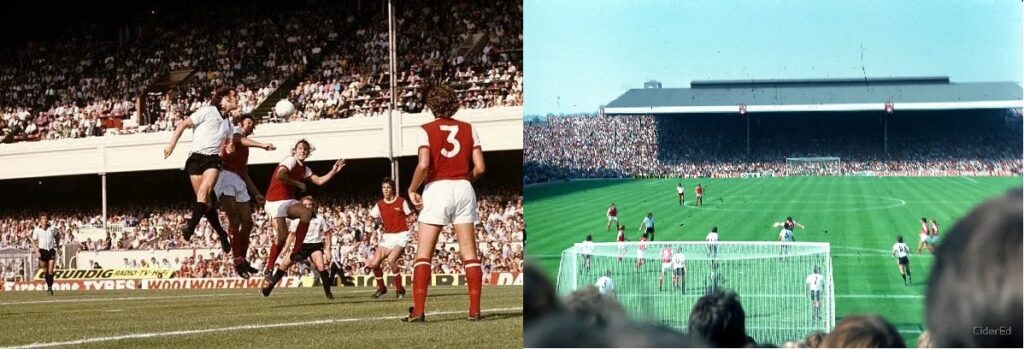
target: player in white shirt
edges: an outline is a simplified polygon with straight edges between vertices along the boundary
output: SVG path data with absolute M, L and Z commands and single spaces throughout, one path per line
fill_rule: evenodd
M 807 278 L 805 282 L 807 286 L 805 294 L 812 300 L 813 305 L 812 320 L 816 321 L 820 319 L 820 304 L 821 296 L 824 286 L 824 276 L 820 274 L 820 270 L 819 267 L 815 266 L 812 273 Z
M 591 267 L 591 256 L 594 248 L 592 240 L 592 235 L 587 235 L 586 239 L 581 243 L 581 250 L 583 258 L 583 263 L 586 273 L 589 274 Z
M 40 264 L 39 265 L 40 269 L 44 269 L 44 276 L 47 286 L 47 291 L 49 295 L 53 296 L 54 271 L 56 255 L 56 246 L 58 238 L 58 234 L 55 227 L 50 224 L 47 215 L 43 214 L 40 218 L 40 222 L 38 227 L 34 228 L 31 240 L 34 250 L 38 251 Z
M 782 259 L 788 249 L 785 243 L 790 242 L 794 242 L 795 240 L 792 230 L 784 228 L 780 231 L 778 240 L 781 242 L 780 249 L 780 259 Z
M 905 244 L 902 236 L 898 236 L 897 241 L 893 246 L 892 251 L 893 256 L 897 259 L 899 271 L 904 281 L 905 286 L 908 286 L 911 281 L 911 273 L 909 263 L 909 256 L 910 248 Z
M 213 206 L 213 201 L 210 195 L 218 179 L 222 166 L 221 149 L 231 140 L 233 133 L 233 126 L 230 118 L 238 113 L 238 97 L 236 91 L 230 88 L 220 88 L 213 92 L 210 106 L 202 107 L 180 122 L 175 131 L 169 144 L 164 148 L 163 153 L 165 159 L 171 155 L 180 137 L 186 128 L 193 128 L 192 148 L 184 169 L 188 173 L 196 201 L 192 209 L 192 215 L 181 230 L 186 241 L 190 240 L 201 218 L 205 216 L 217 232 L 222 241 L 228 241 L 227 233 L 221 228 Z M 228 249 L 224 252 L 230 252 L 230 246 L 226 245 Z
M 679 202 L 680 207 L 684 206 L 685 200 L 685 192 L 684 188 L 680 182 L 678 185 L 677 183 L 677 194 Z
M 686 291 L 686 260 L 682 248 L 678 248 L 672 257 L 673 279 L 673 284 L 681 290 L 685 295 Z
M 708 242 L 707 249 L 709 258 L 717 258 L 717 243 L 719 239 L 718 229 L 716 225 L 706 237 L 706 242 Z
M 282 262 L 278 270 L 287 271 L 291 266 L 300 261 L 307 260 L 312 263 L 319 275 L 325 294 L 328 299 L 334 298 L 331 292 L 329 273 L 325 267 L 331 263 L 331 256 L 324 253 L 324 250 L 331 251 L 331 232 L 327 228 L 325 220 L 321 217 L 317 216 L 313 198 L 307 195 L 301 199 L 301 204 L 314 214 L 309 223 L 308 231 L 302 241 L 294 241 L 295 244 L 301 244 L 301 250 Z M 261 289 L 261 293 L 266 297 L 270 295 L 280 278 L 275 277 L 273 281 Z M 298 227 L 300 220 L 296 219 L 291 222 L 290 230 L 295 231 Z
M 610 277 L 611 273 L 610 271 L 606 271 L 605 275 L 599 278 L 595 284 L 595 286 L 598 290 L 601 295 L 605 295 L 615 297 L 615 288 L 614 283 Z

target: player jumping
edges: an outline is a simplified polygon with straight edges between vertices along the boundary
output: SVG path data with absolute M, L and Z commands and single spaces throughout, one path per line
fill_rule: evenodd
M 900 273 L 904 281 L 905 286 L 908 286 L 911 281 L 911 273 L 909 263 L 909 247 L 905 244 L 902 236 L 898 236 L 897 241 L 893 246 L 892 253 L 897 260 Z
M 56 228 L 48 220 L 48 216 L 44 213 L 40 218 L 39 226 L 34 229 L 30 240 L 32 244 L 32 249 L 38 252 L 40 261 L 39 268 L 44 270 L 44 276 L 47 286 L 47 291 L 50 296 L 53 296 L 54 271 L 56 256 L 56 251 L 55 247 L 59 238 Z
M 414 267 L 414 305 L 410 308 L 408 317 L 401 320 L 407 322 L 424 322 L 425 303 L 431 276 L 431 261 L 441 227 L 452 223 L 458 242 L 465 269 L 470 304 L 468 318 L 472 321 L 481 320 L 480 302 L 482 281 L 482 269 L 477 254 L 474 225 L 478 218 L 476 198 L 471 182 L 480 178 L 485 172 L 484 157 L 476 130 L 471 124 L 451 118 L 459 108 L 459 98 L 449 87 L 435 86 L 428 90 L 427 105 L 436 118 L 418 128 L 418 163 L 408 189 L 410 200 L 418 207 L 423 207 L 419 217 L 418 247 Z M 418 192 L 422 183 L 426 183 L 422 196 Z
M 306 192 L 306 178 L 316 185 L 321 186 L 327 183 L 346 166 L 345 160 L 341 159 L 336 161 L 329 172 L 322 176 L 315 175 L 307 166 L 305 162 L 311 154 L 312 148 L 307 140 L 303 139 L 295 144 L 291 155 L 280 162 L 271 179 L 267 194 L 264 209 L 277 233 L 276 239 L 273 243 L 266 264 L 266 281 L 274 283 L 284 275 L 285 271 L 281 269 L 273 272 L 278 257 L 287 240 L 289 233 L 286 219 L 299 219 L 294 232 L 296 241 L 304 241 L 307 234 L 313 214 L 310 210 L 295 199 L 295 192 Z M 291 252 L 291 257 L 300 257 L 302 244 L 296 243 Z
M 929 246 L 928 242 L 930 235 L 930 230 L 928 226 L 927 218 L 921 217 L 921 224 L 919 232 L 919 243 L 917 247 L 917 253 L 920 255 L 922 251 L 922 248 L 932 251 L 931 247 Z
M 383 224 L 383 232 L 374 255 L 368 265 L 371 269 L 375 277 L 377 289 L 372 298 L 381 299 L 387 292 L 387 288 L 383 279 L 383 271 L 380 266 L 386 257 L 392 273 L 391 284 L 395 287 L 397 299 L 404 298 L 406 291 L 402 284 L 401 270 L 398 264 L 398 260 L 402 255 L 410 237 L 408 225 L 408 220 L 413 211 L 409 204 L 402 197 L 397 196 L 396 183 L 390 178 L 385 178 L 381 185 L 383 198 L 376 203 L 370 211 L 370 216 L 380 220 Z
M 251 273 L 258 273 L 247 260 L 251 232 L 253 227 L 251 199 L 255 199 L 258 204 L 264 203 L 265 199 L 248 174 L 247 167 L 250 146 L 271 151 L 277 149 L 271 144 L 264 144 L 248 139 L 256 126 L 256 120 L 250 113 L 241 117 L 240 124 L 235 130 L 231 138 L 221 152 L 221 156 L 223 160 L 223 170 L 217 180 L 214 190 L 220 204 L 228 219 L 228 230 L 231 236 L 231 249 L 236 273 L 243 278 L 248 279 Z
M 218 179 L 222 165 L 221 150 L 232 137 L 233 127 L 229 117 L 238 110 L 238 97 L 234 89 L 222 88 L 213 92 L 211 106 L 201 107 L 179 123 L 172 137 L 171 143 L 166 146 L 163 151 L 165 160 L 171 155 L 180 137 L 186 128 L 193 128 L 192 149 L 185 165 L 196 199 L 191 216 L 181 231 L 185 240 L 190 240 L 200 220 L 205 216 L 211 226 L 216 232 L 221 241 L 223 252 L 230 252 L 231 248 L 227 233 L 219 223 L 219 218 L 212 202 L 210 194 Z
M 619 225 L 617 215 L 617 209 L 614 203 L 612 203 L 609 208 L 607 212 L 607 217 L 608 221 L 606 227 L 606 231 L 610 231 L 610 227 L 613 221 L 618 229 Z
M 589 274 L 591 267 L 591 257 L 593 250 L 592 235 L 587 235 L 585 240 L 581 244 L 581 250 L 583 258 L 583 265 L 587 274 Z
M 276 285 L 284 275 L 285 271 L 297 262 L 308 259 L 318 273 L 327 299 L 334 299 L 330 289 L 330 278 L 326 266 L 330 264 L 331 255 L 323 253 L 325 249 L 331 251 L 331 233 L 326 226 L 326 222 L 320 217 L 315 215 L 316 211 L 312 197 L 306 196 L 301 200 L 302 205 L 314 215 L 308 222 L 308 233 L 300 240 L 299 234 L 295 235 L 294 244 L 298 252 L 293 254 L 289 259 L 283 262 L 269 284 L 260 290 L 264 297 L 268 297 Z M 292 221 L 291 230 L 295 231 L 303 222 L 297 219 Z
M 824 286 L 824 278 L 820 273 L 819 267 L 815 266 L 812 273 L 807 277 L 806 282 L 807 288 L 805 289 L 805 293 L 811 300 L 813 304 L 812 320 L 816 321 L 821 319 L 820 310 L 821 293 Z

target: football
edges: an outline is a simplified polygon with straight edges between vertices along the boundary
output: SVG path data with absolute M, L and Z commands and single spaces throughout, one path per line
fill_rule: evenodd
M 286 99 L 283 99 L 276 103 L 274 108 L 274 112 L 277 117 L 286 117 L 290 115 L 294 112 L 295 108 L 293 103 Z

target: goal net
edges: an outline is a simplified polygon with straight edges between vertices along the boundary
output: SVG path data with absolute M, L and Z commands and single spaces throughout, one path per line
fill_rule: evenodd
M 802 157 L 798 158 L 786 158 L 786 176 L 817 176 L 842 175 L 841 161 L 839 157 Z
M 789 242 L 646 242 L 646 247 L 641 250 L 639 242 L 611 243 L 594 243 L 589 254 L 580 243 L 563 251 L 557 279 L 557 291 L 560 297 L 568 296 L 575 290 L 594 285 L 601 276 L 609 275 L 614 286 L 614 295 L 635 319 L 653 321 L 686 331 L 691 309 L 698 299 L 715 289 L 729 289 L 739 294 L 745 314 L 747 334 L 759 342 L 768 342 L 780 345 L 788 340 L 800 340 L 813 331 L 830 331 L 834 326 L 834 296 L 829 243 Z M 666 271 L 663 284 L 659 289 L 659 278 L 663 265 L 660 252 L 666 247 L 685 256 L 686 273 L 675 286 L 672 271 Z M 806 281 L 816 267 L 820 271 L 822 288 L 819 299 L 819 307 L 815 310 Z M 638 268 L 638 260 L 644 263 Z

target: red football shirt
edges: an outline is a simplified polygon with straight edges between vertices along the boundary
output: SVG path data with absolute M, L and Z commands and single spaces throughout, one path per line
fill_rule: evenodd
M 441 180 L 451 179 L 455 180 L 464 179 L 469 180 L 472 161 L 472 153 L 474 149 L 480 148 L 479 138 L 474 128 L 468 123 L 452 119 L 440 118 L 421 126 L 421 131 L 419 135 L 419 148 L 428 148 L 430 153 L 430 164 L 425 183 Z
M 380 218 L 383 224 L 384 233 L 399 233 L 407 231 L 408 227 L 406 221 L 406 217 L 412 212 L 402 197 L 396 197 L 394 201 L 389 203 L 382 199 L 378 201 L 370 213 L 372 217 Z
M 266 196 L 266 201 L 275 201 L 295 199 L 295 188 L 286 184 L 282 181 L 277 179 L 276 175 L 272 175 L 270 183 Z M 288 175 L 292 180 L 301 181 L 308 177 L 312 176 L 312 171 L 303 164 L 299 163 L 292 155 L 279 162 L 279 167 L 285 167 L 288 171 Z
M 667 247 L 662 249 L 661 254 L 661 260 L 665 263 L 670 263 L 672 259 L 672 252 L 670 248 Z
M 249 150 L 247 146 L 242 145 L 240 141 L 236 142 L 233 138 L 228 140 L 228 142 L 234 142 L 235 152 L 229 154 L 226 150 L 227 147 L 222 148 L 221 152 L 221 156 L 223 160 L 223 169 L 241 175 L 247 174 L 247 166 L 249 154 Z

